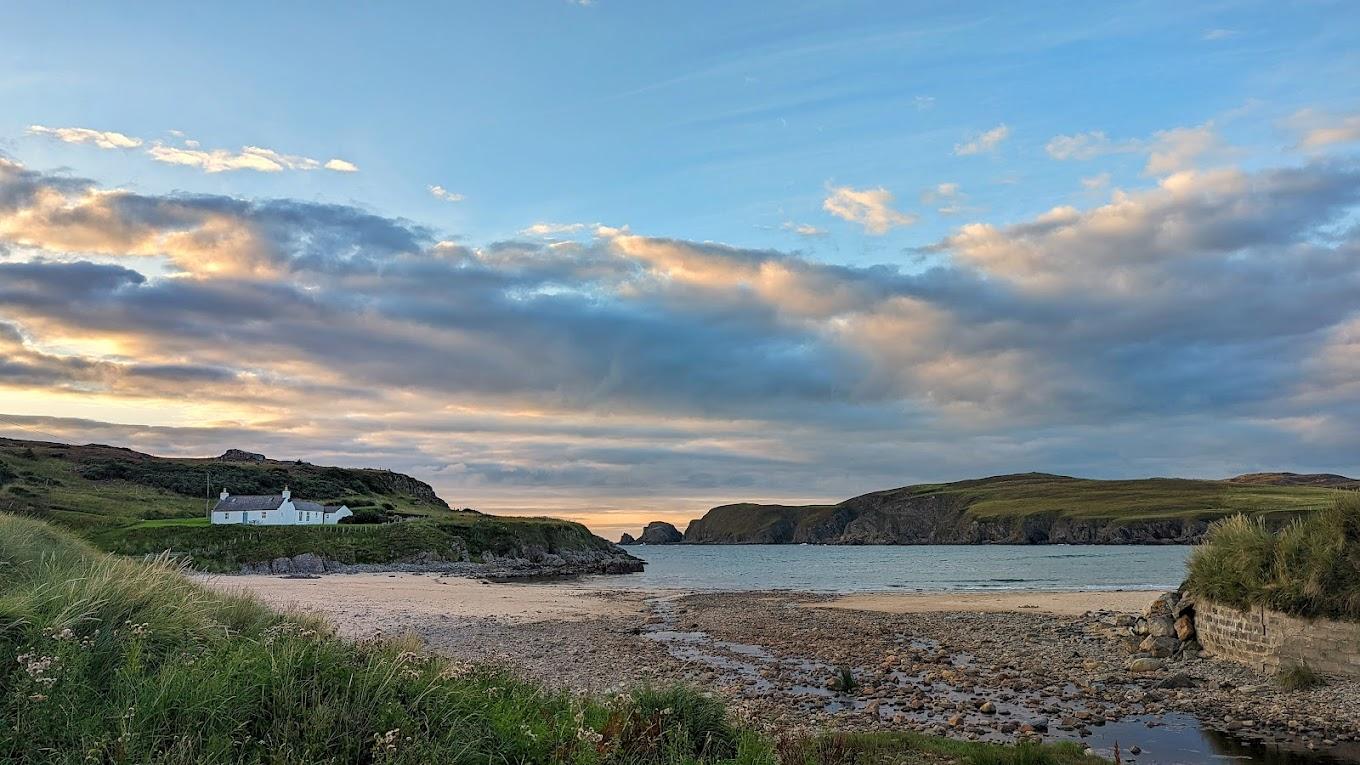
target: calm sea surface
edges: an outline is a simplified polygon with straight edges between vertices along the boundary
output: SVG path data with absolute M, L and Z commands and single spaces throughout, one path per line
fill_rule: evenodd
M 607 577 L 611 582 L 628 587 L 739 591 L 782 589 L 834 592 L 901 590 L 990 590 L 1159 589 L 1174 588 L 1183 580 L 1189 546 L 1068 546 L 1064 545 L 896 546 L 740 545 L 629 546 L 628 551 L 648 562 L 644 573 Z

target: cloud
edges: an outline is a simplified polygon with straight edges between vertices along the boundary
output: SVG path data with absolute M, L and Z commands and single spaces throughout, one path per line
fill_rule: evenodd
M 1142 150 L 1143 144 L 1137 140 L 1111 141 L 1103 131 L 1090 131 L 1085 133 L 1056 136 L 1046 144 L 1045 149 L 1050 158 L 1061 160 L 1087 160 L 1110 154 L 1137 152 Z
M 1227 475 L 1250 466 L 1341 470 L 1360 438 L 1348 425 L 1360 411 L 1360 233 L 1350 223 L 1360 202 L 1360 168 L 1354 160 L 1317 160 L 1286 168 L 1181 170 L 1086 208 L 1062 207 L 1005 226 L 970 222 L 927 247 L 931 268 L 835 265 L 793 253 L 641 235 L 622 227 L 570 225 L 579 239 L 461 245 L 413 223 L 342 205 L 197 194 L 139 194 L 0 162 L 0 396 L 9 419 L 26 411 L 48 416 L 16 421 L 83 441 L 115 441 L 155 451 L 204 456 L 234 445 L 324 463 L 380 465 L 418 473 L 456 503 L 544 510 L 567 495 L 586 503 L 698 512 L 723 500 L 832 497 L 905 483 L 1025 469 L 1104 475 L 1155 474 Z M 868 227 L 873 203 L 892 211 L 886 190 L 850 190 L 851 219 Z M 137 425 L 93 422 L 108 410 Z M 946 183 L 926 193 L 954 198 L 962 189 Z
M 523 235 L 533 237 L 550 238 L 579 233 L 588 228 L 587 224 L 581 223 L 560 223 L 538 222 L 527 227 L 519 232 Z
M 184 138 L 182 131 L 173 130 L 169 133 L 180 140 L 180 145 L 171 145 L 161 141 L 153 141 L 144 152 L 154 161 L 168 164 L 198 168 L 208 173 L 216 173 L 243 170 L 271 173 L 289 170 L 308 171 L 322 169 L 345 173 L 357 172 L 359 167 L 348 161 L 334 157 L 324 162 L 304 156 L 284 154 L 268 148 L 247 146 L 238 151 L 222 149 L 203 150 L 199 141 Z M 51 128 L 33 124 L 27 129 L 29 134 L 46 136 L 68 143 L 94 145 L 104 149 L 131 149 L 140 147 L 145 143 L 142 139 L 111 131 L 101 131 L 84 128 Z
M 827 236 L 829 232 L 825 230 L 809 224 L 787 221 L 781 224 L 781 229 L 797 234 L 797 235 L 810 238 Z
M 30 125 L 27 134 L 47 136 L 63 142 L 77 144 L 91 144 L 104 149 L 130 149 L 142 146 L 142 140 L 115 131 L 101 131 L 85 128 L 52 128 L 39 125 Z
M 928 111 L 934 108 L 937 100 L 932 96 L 918 95 L 913 98 L 913 104 L 918 111 Z
M 937 206 L 937 212 L 942 215 L 954 215 L 970 210 L 963 203 L 967 196 L 960 189 L 959 184 L 951 182 L 945 182 L 925 191 L 921 195 L 922 204 Z
M 1010 136 L 1010 129 L 1003 123 L 972 138 L 967 142 L 955 145 L 953 153 L 957 156 L 967 156 L 993 152 L 997 150 L 1002 142 Z
M 1222 28 L 1215 28 L 1204 31 L 1202 38 L 1207 41 L 1215 41 L 1227 39 L 1238 36 L 1241 33 L 1237 30 Z
M 465 201 L 464 195 L 452 192 L 439 185 L 432 185 L 427 187 L 430 194 L 435 197 L 444 201 L 455 203 Z
M 1132 153 L 1146 155 L 1148 159 L 1144 172 L 1148 175 L 1160 176 L 1191 168 L 1203 157 L 1227 154 L 1228 149 L 1216 132 L 1212 123 L 1191 127 L 1181 127 L 1157 132 L 1145 139 L 1111 139 L 1102 131 L 1098 130 L 1068 135 L 1055 136 L 1044 147 L 1050 158 L 1062 161 L 1075 160 L 1083 161 L 1109 155 Z
M 881 236 L 896 227 L 911 225 L 916 222 L 916 216 L 893 209 L 894 195 L 884 187 L 857 189 L 848 186 L 830 187 L 828 196 L 823 200 L 823 210 L 844 220 L 862 225 L 867 233 Z
M 1103 172 L 1094 176 L 1080 178 L 1083 187 L 1089 191 L 1099 191 L 1108 187 L 1111 180 L 1111 173 L 1107 172 Z
M 153 143 L 146 152 L 153 160 L 164 163 L 198 168 L 208 173 L 229 172 L 243 170 L 271 173 L 288 170 L 309 171 L 323 168 L 340 172 L 356 172 L 358 168 L 345 160 L 333 159 L 324 162 L 303 156 L 283 154 L 263 147 L 245 146 L 238 152 L 221 149 L 201 150 L 197 141 L 185 141 L 183 146 L 173 146 L 158 142 Z
M 1156 132 L 1148 143 L 1148 160 L 1144 172 L 1149 175 L 1159 176 L 1191 168 L 1202 156 L 1223 154 L 1227 149 L 1209 122 L 1195 127 L 1184 127 Z
M 1342 144 L 1360 142 L 1360 113 L 1345 115 L 1330 114 L 1313 109 L 1303 109 L 1293 114 L 1285 121 L 1285 125 L 1299 135 L 1298 147 L 1306 150 L 1315 151 Z

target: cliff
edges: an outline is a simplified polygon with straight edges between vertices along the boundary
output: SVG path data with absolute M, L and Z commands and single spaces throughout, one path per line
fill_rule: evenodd
M 1162 478 L 1119 481 L 1100 481 L 1045 474 L 1019 474 L 943 484 L 916 485 L 862 495 L 837 504 L 804 506 L 737 504 L 716 507 L 689 525 L 683 540 L 689 544 L 1186 544 L 1198 542 L 1214 519 L 1239 512 L 1260 515 L 1273 525 L 1282 524 L 1301 513 L 1327 506 L 1337 490 L 1309 485 L 1268 485 Z

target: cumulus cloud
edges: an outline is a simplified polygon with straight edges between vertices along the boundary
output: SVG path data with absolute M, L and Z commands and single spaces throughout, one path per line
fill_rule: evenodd
M 50 137 L 63 142 L 77 144 L 90 144 L 105 149 L 129 149 L 141 146 L 143 141 L 115 131 L 102 131 L 77 127 L 53 128 L 40 125 L 30 125 L 27 131 L 30 135 L 40 135 Z
M 831 187 L 823 203 L 823 210 L 844 220 L 862 225 L 867 233 L 881 236 L 896 227 L 911 225 L 916 222 L 916 216 L 893 209 L 894 195 L 884 187 L 857 189 L 847 186 Z
M 1360 113 L 1347 115 L 1330 114 L 1313 109 L 1303 109 L 1293 114 L 1285 121 L 1285 125 L 1299 135 L 1298 146 L 1303 149 L 1315 151 L 1338 145 L 1360 142 Z
M 740 498 L 835 496 L 902 483 L 1031 468 L 1102 474 L 1157 473 L 1224 475 L 1244 466 L 1330 468 L 1360 445 L 1351 423 L 1360 401 L 1354 370 L 1360 369 L 1360 234 L 1346 223 L 1360 204 L 1360 166 L 1341 160 L 1262 170 L 1180 171 L 1086 209 L 1065 206 L 1010 225 L 966 224 L 928 248 L 935 268 L 831 265 L 792 253 L 646 236 L 621 228 L 581 226 L 579 241 L 459 244 L 414 224 L 343 206 L 205 195 L 145 195 L 1 162 L 0 167 L 0 282 L 0 390 L 7 403 L 43 400 L 49 416 L 81 402 L 146 403 L 147 425 L 117 426 L 52 416 L 35 425 L 82 441 L 115 440 L 155 451 L 207 454 L 248 443 L 272 454 L 417 471 L 456 502 L 544 503 L 563 494 L 703 505 Z M 849 189 L 848 218 L 869 228 L 875 205 L 892 211 L 886 191 Z M 191 384 L 196 409 L 219 420 L 186 428 L 158 421 L 161 412 L 185 412 L 183 389 Z
M 976 135 L 966 142 L 954 146 L 954 154 L 958 156 L 967 156 L 993 152 L 997 150 L 1002 142 L 1008 138 L 1010 133 L 1009 127 L 1003 123 L 991 129 Z
M 450 191 L 440 185 L 431 185 L 426 188 L 430 194 L 436 198 L 449 202 L 461 202 L 465 200 L 465 196 L 461 194 Z

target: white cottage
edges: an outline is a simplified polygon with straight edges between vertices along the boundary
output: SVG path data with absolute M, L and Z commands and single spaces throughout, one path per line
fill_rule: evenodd
M 224 489 L 211 514 L 211 523 L 218 524 L 283 525 L 306 525 L 337 524 L 341 518 L 353 515 L 346 505 L 324 506 L 318 503 L 292 499 L 290 490 L 286 487 L 280 495 L 252 495 L 232 496 Z

